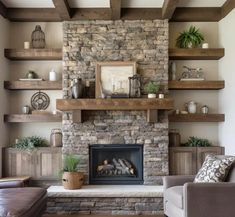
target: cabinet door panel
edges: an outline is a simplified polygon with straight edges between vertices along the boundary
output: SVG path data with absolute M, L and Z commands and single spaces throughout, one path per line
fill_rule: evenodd
M 169 153 L 170 157 L 169 155 L 170 163 L 169 161 L 170 169 L 170 174 L 173 175 L 194 175 L 196 172 L 196 148 L 188 147 L 171 147 Z
M 19 151 L 15 149 L 10 149 L 10 148 L 4 150 L 4 163 L 3 161 L 4 167 L 4 176 L 29 176 L 33 178 L 34 178 L 36 174 L 35 171 L 35 155 L 34 153 L 26 152 Z
M 37 174 L 37 179 L 48 180 L 52 179 L 52 180 L 60 178 L 59 177 L 59 173 L 62 167 L 62 157 L 61 148 L 42 148 L 37 151 L 37 170 L 36 168 Z
M 205 159 L 208 154 L 223 155 L 224 153 L 224 147 L 220 147 L 216 146 L 218 147 L 198 147 L 197 150 L 197 172 L 200 169 Z

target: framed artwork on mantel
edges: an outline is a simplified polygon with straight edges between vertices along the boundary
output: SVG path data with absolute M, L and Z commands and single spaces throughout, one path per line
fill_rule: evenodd
M 97 62 L 96 67 L 96 98 L 128 98 L 129 96 L 129 77 L 131 77 L 136 74 L 136 62 L 129 61 L 127 62 L 119 61 L 115 61 L 113 62 Z

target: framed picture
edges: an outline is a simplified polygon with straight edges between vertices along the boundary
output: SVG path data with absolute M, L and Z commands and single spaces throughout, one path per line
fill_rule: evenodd
M 114 62 L 97 62 L 96 67 L 96 98 L 104 98 L 108 97 L 115 98 L 124 98 L 129 97 L 129 77 L 131 77 L 136 74 L 136 62 L 125 62 L 118 61 Z

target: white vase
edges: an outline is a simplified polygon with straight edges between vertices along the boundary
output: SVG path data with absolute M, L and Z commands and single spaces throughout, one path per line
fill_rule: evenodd
M 148 94 L 148 98 L 156 98 L 156 94 Z
M 57 79 L 58 81 L 57 74 L 54 70 L 53 68 L 49 73 L 49 80 L 52 81 L 57 81 Z

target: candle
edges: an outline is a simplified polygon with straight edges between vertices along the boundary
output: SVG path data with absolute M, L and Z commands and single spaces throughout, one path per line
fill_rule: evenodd
M 26 42 L 28 41 L 24 42 L 24 49 L 30 49 L 30 42 Z
M 209 48 L 209 44 L 207 43 L 203 43 L 202 46 L 203 49 L 208 49 Z

